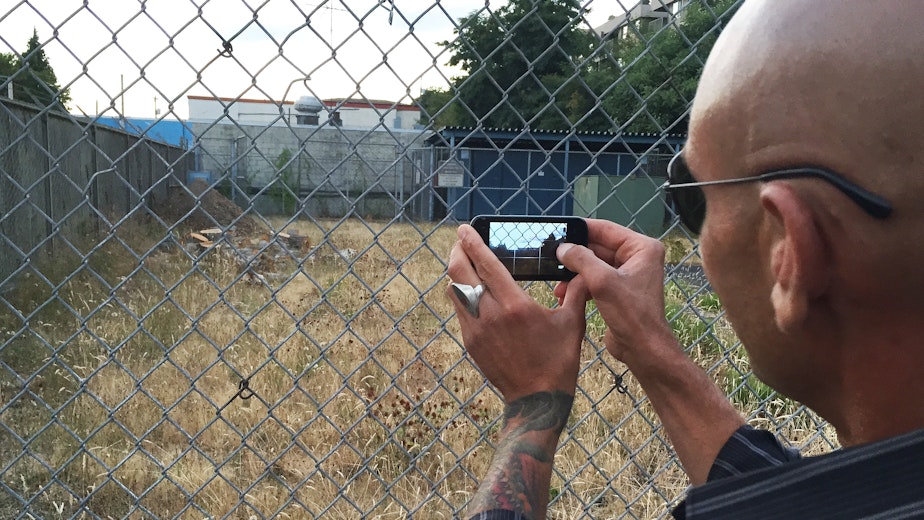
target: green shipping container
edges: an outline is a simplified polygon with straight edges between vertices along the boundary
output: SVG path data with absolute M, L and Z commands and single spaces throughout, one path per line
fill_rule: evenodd
M 662 177 L 655 177 L 631 175 L 625 176 L 601 175 L 587 175 L 577 178 L 574 189 L 574 216 L 603 219 L 612 221 L 653 237 L 660 237 L 666 229 L 665 224 L 667 213 L 664 191 L 659 188 L 667 180 Z

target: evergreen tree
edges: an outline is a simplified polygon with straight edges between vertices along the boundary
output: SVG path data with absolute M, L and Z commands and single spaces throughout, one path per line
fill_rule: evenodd
M 7 79 L 13 75 L 17 68 L 15 65 L 16 61 L 15 55 L 8 53 L 0 53 L 0 84 L 4 83 Z
M 14 87 L 14 99 L 42 106 L 54 105 L 57 110 L 66 111 L 66 105 L 70 100 L 69 89 L 61 89 L 57 81 L 56 75 L 47 58 L 38 37 L 37 31 L 35 29 L 32 36 L 28 41 L 27 47 L 20 57 L 14 57 L 12 61 L 12 73 L 8 74 L 12 79 Z

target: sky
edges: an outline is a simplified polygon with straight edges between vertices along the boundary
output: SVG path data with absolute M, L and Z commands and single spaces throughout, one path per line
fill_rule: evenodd
M 187 117 L 186 95 L 295 101 L 301 95 L 312 95 L 321 99 L 359 97 L 409 103 L 423 88 L 446 87 L 450 78 L 461 72 L 448 66 L 449 55 L 437 42 L 452 39 L 456 21 L 478 9 L 497 9 L 507 2 L 474 0 L 88 0 L 6 0 L 0 3 L 0 52 L 23 51 L 35 28 L 60 85 L 70 87 L 72 112 L 116 116 L 123 110 L 128 117 Z M 613 8 L 623 12 L 617 0 L 582 0 L 591 26 L 603 24 Z M 222 57 L 222 40 L 229 40 L 233 50 Z
M 564 223 L 512 222 L 492 222 L 489 231 L 489 245 L 494 248 L 503 245 L 509 250 L 528 249 L 536 249 L 542 246 L 543 242 L 552 234 L 557 238 L 563 237 Z

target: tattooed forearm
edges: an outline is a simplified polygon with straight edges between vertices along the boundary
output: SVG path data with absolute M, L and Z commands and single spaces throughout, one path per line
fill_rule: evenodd
M 523 397 L 510 403 L 505 407 L 503 427 L 489 471 L 472 501 L 469 512 L 473 513 L 493 509 L 506 509 L 518 511 L 532 519 L 544 518 L 547 505 L 553 458 L 560 433 L 564 427 L 573 403 L 574 396 L 564 392 L 542 392 Z
M 523 422 L 523 427 L 532 430 L 544 430 L 557 427 L 559 434 L 570 412 L 573 401 L 573 396 L 563 392 L 542 392 L 522 397 L 512 402 L 506 406 L 504 413 L 505 428 L 512 422 Z

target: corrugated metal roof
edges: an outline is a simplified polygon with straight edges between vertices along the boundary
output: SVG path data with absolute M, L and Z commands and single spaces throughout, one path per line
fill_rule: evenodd
M 546 130 L 541 129 L 517 128 L 481 127 L 447 126 L 437 130 L 437 132 L 459 132 L 463 131 L 470 132 L 496 133 L 507 132 L 528 133 L 546 135 L 571 135 L 582 136 L 587 135 L 620 137 L 618 136 L 633 137 L 659 137 L 686 138 L 686 134 L 676 133 L 665 134 L 652 132 L 651 133 L 639 132 L 624 132 L 584 131 Z
M 686 134 L 674 133 L 667 134 L 655 133 L 614 132 L 594 131 L 534 130 L 526 128 L 504 128 L 448 126 L 439 129 L 425 141 L 429 144 L 438 146 L 450 144 L 446 141 L 455 141 L 455 145 L 481 140 L 496 141 L 507 141 L 532 140 L 538 142 L 555 143 L 565 141 L 576 141 L 586 143 L 602 143 L 653 144 L 659 140 L 674 145 L 681 145 L 686 139 Z

